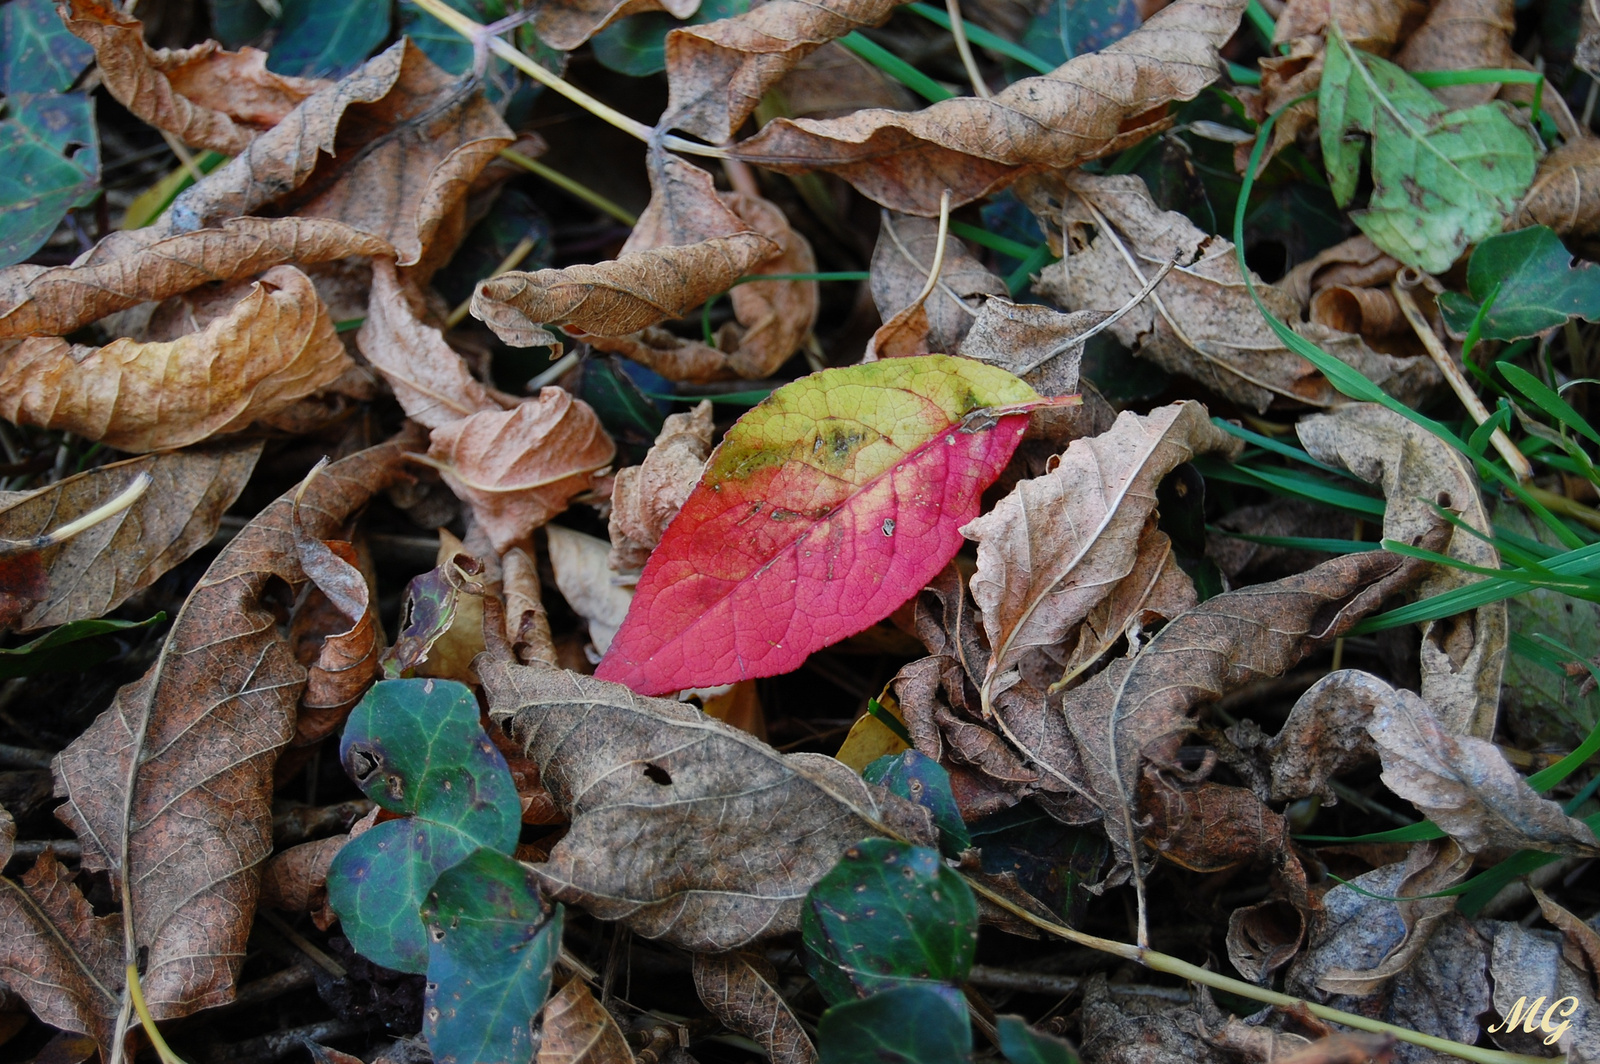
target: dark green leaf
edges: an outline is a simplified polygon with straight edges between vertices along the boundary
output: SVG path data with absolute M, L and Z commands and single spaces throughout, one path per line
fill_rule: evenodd
M 1487 339 L 1510 340 L 1533 336 L 1577 316 L 1590 321 L 1600 319 L 1600 269 L 1588 262 L 1576 262 L 1555 232 L 1541 225 L 1487 238 L 1475 248 L 1469 262 L 1467 279 L 1471 298 L 1451 291 L 1441 294 L 1439 302 L 1448 326 L 1464 333 L 1497 283 L 1501 287 L 1481 326 L 1481 336 Z
M 242 45 L 257 41 L 271 24 L 271 16 L 258 0 L 209 0 L 213 33 L 227 48 L 236 49 Z
M 0 122 L 0 158 L 7 162 L 0 170 L 0 202 L 6 206 L 0 213 L 0 267 L 25 260 L 41 247 L 71 208 L 88 204 L 98 192 L 99 156 L 92 101 L 85 95 L 47 93 L 38 95 L 22 94 L 5 97 L 6 118 Z
M 402 0 L 399 6 L 400 32 L 411 39 L 433 62 L 449 73 L 466 74 L 473 68 L 474 54 L 471 42 L 407 0 Z M 498 103 L 517 89 L 522 82 L 519 74 L 501 58 L 493 57 L 488 64 L 484 92 L 491 101 Z M 491 23 L 505 17 L 508 12 L 502 0 L 443 0 L 447 5 L 480 23 Z M 537 269 L 524 265 L 520 269 Z
M 909 984 L 958 983 L 964 980 L 976 954 L 977 910 L 973 893 L 959 875 L 945 866 L 936 850 L 878 837 L 856 844 L 809 892 L 802 915 L 802 932 L 807 951 L 807 967 L 827 1000 L 836 1003 Z
M 350 715 L 341 745 L 342 765 L 365 793 L 385 810 L 411 816 L 381 823 L 355 838 L 340 851 L 328 874 L 329 900 L 354 948 L 376 963 L 401 971 L 424 972 L 428 965 L 428 939 L 418 908 L 439 875 L 481 846 L 508 853 L 515 848 L 520 828 L 520 805 L 507 762 L 480 726 L 478 703 L 468 687 L 447 680 L 385 680 L 375 685 Z
M 13 0 L 0 9 L 0 94 L 11 96 L 16 94 L 62 92 L 70 88 L 94 58 L 93 48 L 66 29 L 51 0 Z
M 533 1054 L 533 1020 L 546 1001 L 561 941 L 562 909 L 558 905 L 552 913 L 540 897 L 534 877 L 522 863 L 490 849 L 479 849 L 438 877 L 421 911 L 429 932 L 424 1032 L 436 1064 L 527 1064 Z
M 1003 1054 L 1011 1064 L 1078 1064 L 1078 1056 L 1066 1041 L 1032 1030 L 1021 1017 L 1008 1015 L 997 1018 L 999 1046 Z
M 1044 813 L 1029 800 L 973 823 L 969 828 L 973 843 L 981 852 L 982 871 L 991 875 L 1013 874 L 1024 889 L 1062 916 L 1071 926 L 1079 925 L 1089 897 L 1084 887 L 1096 881 L 1109 853 L 1104 836 L 1092 830 L 1068 826 Z
M 647 12 L 623 18 L 595 35 L 590 42 L 596 59 L 608 69 L 633 77 L 645 77 L 665 71 L 664 45 L 666 33 L 681 26 L 701 24 L 742 14 L 751 8 L 750 0 L 704 0 L 692 18 L 680 21 L 663 12 Z
M 948 856 L 955 857 L 971 845 L 970 837 L 953 794 L 948 773 L 939 763 L 913 748 L 896 755 L 887 755 L 872 762 L 863 772 L 864 779 L 929 809 L 940 832 L 941 847 Z
M 277 21 L 280 33 L 269 55 L 268 68 L 277 73 L 305 77 L 339 78 L 355 70 L 388 38 L 390 30 L 390 6 L 387 0 L 282 0 L 282 16 Z
M 671 390 L 671 384 L 648 370 L 614 356 L 587 358 L 581 365 L 577 394 L 593 408 L 604 426 L 621 447 L 641 460 L 664 424 L 664 415 L 657 403 L 651 400 L 637 382 L 636 377 L 657 381 L 662 395 Z
M 32 675 L 42 672 L 85 669 L 109 658 L 116 650 L 108 640 L 84 645 L 84 641 L 113 633 L 145 628 L 166 620 L 166 613 L 158 613 L 145 621 L 129 621 L 106 619 L 80 620 L 61 625 L 19 647 L 0 649 L 0 679 Z
M 964 1064 L 972 1059 L 972 1031 L 960 993 L 952 987 L 915 985 L 890 989 L 862 1000 L 836 1005 L 825 1012 L 818 1024 L 818 1048 L 821 1064 Z
M 1132 0 L 1050 0 L 1035 16 L 1020 41 L 1021 46 L 1057 67 L 1075 56 L 1098 51 L 1140 26 L 1138 5 Z

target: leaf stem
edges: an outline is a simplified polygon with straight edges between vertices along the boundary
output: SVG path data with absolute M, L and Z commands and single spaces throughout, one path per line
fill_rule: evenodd
M 500 151 L 499 156 L 526 169 L 577 198 L 630 227 L 637 224 L 637 216 L 606 197 L 582 184 L 574 179 L 523 153 L 507 148 Z
M 136 964 L 130 963 L 126 967 L 127 990 L 135 1010 L 151 1044 L 164 1064 L 186 1064 L 170 1047 L 159 1032 L 155 1021 L 147 1006 L 143 993 Z
M 659 135 L 650 127 L 607 105 L 536 63 L 508 42 L 488 32 L 486 27 L 452 8 L 442 0 L 414 0 L 415 5 L 478 47 L 483 47 L 536 81 L 570 100 L 597 117 L 647 143 L 658 140 L 667 148 L 684 153 L 719 158 L 730 157 L 726 149 L 696 143 L 671 135 Z
M 959 56 L 977 97 L 988 99 L 991 93 L 978 68 L 965 29 L 965 23 L 962 17 L 959 0 L 946 0 L 946 11 L 950 21 L 950 30 Z

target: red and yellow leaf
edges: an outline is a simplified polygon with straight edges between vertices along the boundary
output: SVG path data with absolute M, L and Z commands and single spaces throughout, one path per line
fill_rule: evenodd
M 981 492 L 999 475 L 1021 438 L 1030 408 L 1067 401 L 1042 398 L 1017 377 L 983 362 L 931 354 L 826 370 L 779 389 L 736 423 L 711 457 L 704 474 L 645 566 L 629 613 L 595 675 L 653 694 L 788 672 L 812 652 L 879 622 L 914 594 L 954 556 L 962 543 L 959 527 L 978 514 Z

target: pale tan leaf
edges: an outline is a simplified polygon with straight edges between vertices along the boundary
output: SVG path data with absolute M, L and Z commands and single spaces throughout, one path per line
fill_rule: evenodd
M 567 507 L 570 498 L 591 487 L 596 474 L 611 464 L 616 449 L 591 407 L 558 387 L 544 387 L 539 394 L 507 410 L 483 411 L 434 429 L 428 454 L 457 496 L 472 506 L 474 514 L 498 551 L 503 552 Z
M 171 1018 L 229 1001 L 244 954 L 259 887 L 260 866 L 271 852 L 273 764 L 293 733 L 293 713 L 306 679 L 272 611 L 260 598 L 274 579 L 296 588 L 307 582 L 294 546 L 293 491 L 267 507 L 222 550 L 180 610 L 159 656 L 144 677 L 121 688 L 111 706 L 54 761 L 57 792 L 66 799 L 57 814 L 80 837 L 85 870 L 109 872 L 114 896 L 131 897 L 132 944 L 139 952 L 145 996 L 155 1017 Z M 305 531 L 322 539 L 336 534 L 374 495 L 405 475 L 404 439 L 359 452 L 324 469 L 305 489 L 300 505 Z
M 230 155 L 238 154 L 261 132 L 272 127 L 309 96 L 328 85 L 322 80 L 281 76 L 266 70 L 267 53 L 247 46 L 236 53 L 223 50 L 214 40 L 181 50 L 152 49 L 145 43 L 143 22 L 100 0 L 64 0 L 61 6 L 66 27 L 94 47 L 99 71 L 108 92 L 136 117 L 175 136 L 182 143 Z
M 1382 781 L 1396 794 L 1408 800 L 1469 852 L 1529 849 L 1586 856 L 1600 856 L 1600 841 L 1586 824 L 1563 813 L 1560 804 L 1538 795 L 1492 742 L 1467 735 L 1451 734 L 1425 701 L 1413 693 L 1399 688 L 1375 706 L 1368 728 L 1383 763 Z
M 146 456 L 93 469 L 0 502 L 0 540 L 27 541 L 42 536 L 112 501 L 144 473 L 152 477 L 149 487 L 131 506 L 62 543 L 7 558 L 5 586 L 0 592 L 0 624 L 25 631 L 105 615 L 209 542 L 223 514 L 243 489 L 261 452 L 261 442 L 201 446 L 178 452 Z
M 542 326 L 564 326 L 569 333 L 621 338 L 661 322 L 679 318 L 708 299 L 729 289 L 733 282 L 779 252 L 776 244 L 758 233 L 745 232 L 682 246 L 663 247 L 627 255 L 613 261 L 526 273 L 514 271 L 479 283 L 472 299 L 472 314 L 487 323 L 503 341 L 514 346 L 548 346 L 560 350 L 560 341 Z
M 1365 288 L 1387 285 L 1399 270 L 1400 263 L 1376 247 L 1364 233 L 1357 235 L 1325 249 L 1310 259 L 1293 267 L 1274 285 L 1289 294 L 1301 305 L 1308 304 L 1314 294 L 1330 286 Z
M 556 655 L 536 563 L 529 552 L 519 547 L 510 549 L 501 559 L 502 575 L 506 617 L 505 636 L 518 660 L 526 664 L 539 661 L 552 665 L 557 663 Z
M 619 470 L 615 478 L 609 522 L 610 548 L 609 567 L 619 573 L 640 569 L 700 477 L 711 448 L 713 431 L 712 405 L 707 399 L 687 413 L 669 415 L 642 464 Z
M 498 411 L 504 407 L 495 394 L 472 375 L 464 359 L 448 345 L 437 327 L 423 321 L 418 311 L 423 299 L 415 287 L 402 281 L 392 261 L 379 256 L 373 260 L 372 287 L 366 318 L 355 339 L 362 354 L 389 384 L 408 417 L 433 430 L 480 411 Z
M 703 1004 L 723 1025 L 758 1042 L 774 1064 L 814 1064 L 818 1058 L 816 1050 L 787 1003 L 777 989 L 777 971 L 764 957 L 750 953 L 733 952 L 721 954 L 694 954 L 693 975 L 697 991 Z
M 1238 442 L 1211 424 L 1205 408 L 1192 401 L 1165 406 L 1146 416 L 1123 412 L 1107 434 L 1074 441 L 1050 474 L 1023 481 L 986 514 L 969 523 L 960 531 L 978 544 L 978 568 L 971 584 L 973 600 L 981 611 L 992 654 L 980 687 L 985 707 L 1017 677 L 1023 657 L 1032 650 L 1061 644 L 1135 567 L 1146 521 L 1156 508 L 1156 484 L 1175 467 L 1201 453 L 1237 453 Z
M 1488 1024 L 1493 1042 L 1510 1051 L 1545 1056 L 1552 1048 L 1565 1053 L 1570 1064 L 1580 1064 L 1593 1058 L 1587 1055 L 1600 1041 L 1600 1003 L 1585 972 L 1564 960 L 1561 942 L 1544 932 L 1527 929 L 1515 923 L 1493 922 L 1486 927 L 1493 937 L 1488 970 L 1493 983 L 1493 1010 L 1500 1015 Z M 1523 1007 L 1516 1025 L 1508 1023 L 1520 999 Z M 1528 1015 L 1529 1005 L 1539 1014 Z
M 1561 236 L 1588 237 L 1600 231 L 1600 138 L 1586 136 L 1571 141 L 1552 151 L 1541 160 L 1533 182 L 1517 211 L 1507 223 L 1507 229 L 1546 224 Z
M 541 1039 L 535 1064 L 633 1064 L 634 1057 L 621 1030 L 609 1012 L 596 1001 L 581 978 L 573 978 L 544 1006 Z
M 830 757 L 807 753 L 782 755 L 755 738 L 675 701 L 637 696 L 624 686 L 546 667 L 488 663 L 482 670 L 492 718 L 503 723 L 539 766 L 540 778 L 573 826 L 535 871 L 555 899 L 581 906 L 600 919 L 621 921 L 636 932 L 703 953 L 735 949 L 755 938 L 797 930 L 805 892 L 860 838 L 884 834 L 931 846 L 936 836 L 927 811 L 862 781 L 853 771 Z
M 48 268 L 26 264 L 0 269 L 0 337 L 66 335 L 108 314 L 148 301 L 158 301 L 208 284 L 249 278 L 276 265 L 325 263 L 350 256 L 393 254 L 386 241 L 332 220 L 302 218 L 232 218 L 217 227 L 166 237 L 151 229 L 113 232 L 71 265 Z
M 1312 456 L 1382 486 L 1387 502 L 1382 534 L 1389 539 L 1409 543 L 1437 522 L 1430 502 L 1457 512 L 1468 525 L 1488 535 L 1493 531 L 1469 461 L 1437 437 L 1394 412 L 1375 404 L 1348 404 L 1334 413 L 1303 419 L 1296 428 L 1302 442 Z M 1468 614 L 1423 625 L 1420 694 L 1439 715 L 1448 731 L 1489 738 L 1494 732 L 1508 640 L 1507 606 L 1503 600 L 1476 608 Z M 1455 530 L 1443 552 L 1469 565 L 1498 570 L 1500 556 L 1492 544 L 1464 530 Z M 1441 565 L 1417 587 L 1417 597 L 1432 597 L 1486 578 Z
M 1084 344 L 1080 336 L 1106 319 L 1108 313 L 1096 310 L 1063 313 L 1039 304 L 1016 304 L 1004 299 L 985 299 L 956 351 L 961 355 L 994 364 L 1021 377 L 1042 394 L 1056 396 L 1070 395 L 1079 391 L 1079 371 Z
M 938 226 L 929 220 L 884 212 L 871 264 L 871 293 L 884 324 L 868 347 L 868 359 L 924 353 L 955 353 L 975 320 L 983 296 L 1009 296 L 1003 280 L 982 265 L 959 238 L 948 235 L 938 282 L 923 304 L 914 327 L 898 323 L 924 288 L 938 250 Z
M 63 429 L 125 451 L 148 451 L 188 445 L 218 434 L 239 430 L 332 383 L 352 365 L 326 311 L 307 276 L 291 266 L 269 269 L 230 313 L 198 332 L 170 342 L 139 343 L 122 338 L 100 348 L 85 348 L 55 337 L 0 341 L 0 415 L 16 423 Z
M 1024 198 L 1039 216 L 1071 221 L 1071 254 L 1043 271 L 1037 289 L 1069 310 L 1116 310 L 1134 298 L 1175 256 L 1178 263 L 1145 301 L 1110 328 L 1134 352 L 1259 412 L 1279 398 L 1317 406 L 1331 406 L 1345 400 L 1310 363 L 1284 346 L 1263 318 L 1241 275 L 1233 243 L 1203 232 L 1179 212 L 1161 212 L 1140 177 L 1072 174 L 1056 185 L 1040 179 L 1023 190 Z M 1268 309 L 1306 337 L 1404 401 L 1414 401 L 1440 380 L 1432 361 L 1422 357 L 1404 359 L 1372 351 L 1359 337 L 1300 322 L 1300 307 L 1288 293 L 1256 280 L 1257 292 Z M 1081 237 L 1086 226 L 1096 231 L 1092 242 Z
M 1586 966 L 1592 974 L 1600 976 L 1600 929 L 1590 925 L 1562 906 L 1530 882 L 1529 888 L 1547 921 L 1562 932 L 1567 946 L 1564 952 L 1568 959 Z
M 558 589 L 575 612 L 587 622 L 590 640 L 601 655 L 608 649 L 632 602 L 634 592 L 613 582 L 614 577 L 608 563 L 611 548 L 605 541 L 556 525 L 547 525 L 546 529 L 550 558 Z
M 208 227 L 274 203 L 302 217 L 335 219 L 387 241 L 397 251 L 399 263 L 426 274 L 449 254 L 464 232 L 466 193 L 471 182 L 514 137 L 474 81 L 463 82 L 438 68 L 408 39 L 404 38 L 348 76 L 308 98 L 269 131 L 255 138 L 238 156 L 180 195 L 153 228 L 163 235 Z
M 678 128 L 716 144 L 729 140 L 766 94 L 797 63 L 827 43 L 864 27 L 882 25 L 896 6 L 887 0 L 772 0 L 735 17 L 673 30 L 665 39 L 669 100 L 662 126 Z
M 1245 5 L 1239 0 L 1178 0 L 1133 32 L 1099 52 L 1075 57 L 1047 76 L 1022 79 L 988 99 L 957 97 L 909 114 L 872 109 L 829 121 L 776 119 L 735 149 L 739 158 L 787 174 L 822 169 L 842 177 L 873 200 L 893 210 L 930 217 L 937 214 L 942 193 L 950 189 L 956 206 L 1002 189 L 1027 173 L 1068 168 L 1122 149 L 1167 126 L 1162 103 L 1193 98 L 1220 75 L 1217 51 L 1235 32 Z
M 1406 37 L 1403 45 L 1393 58 L 1395 63 L 1408 71 L 1449 70 L 1520 67 L 1524 64 L 1511 48 L 1511 35 L 1515 29 L 1515 0 L 1434 0 L 1424 22 Z M 1463 109 L 1492 100 L 1500 91 L 1499 84 L 1447 86 L 1433 90 L 1435 95 L 1452 109 Z

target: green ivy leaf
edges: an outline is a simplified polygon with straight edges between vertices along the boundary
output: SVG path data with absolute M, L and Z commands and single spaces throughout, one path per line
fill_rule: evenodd
M 520 862 L 492 850 L 480 848 L 438 877 L 421 911 L 429 933 L 424 1032 L 436 1064 L 527 1064 L 533 1055 L 532 1022 L 548 997 L 554 965 L 560 950 L 563 911 L 559 905 L 552 912 L 539 895 L 534 875 Z
M 208 0 L 214 34 L 227 48 L 236 49 L 242 45 L 256 41 L 262 36 L 271 23 L 272 17 L 258 0 Z
M 949 856 L 956 857 L 971 845 L 971 839 L 953 794 L 948 773 L 940 764 L 913 748 L 897 754 L 880 757 L 867 766 L 862 774 L 865 781 L 884 787 L 893 793 L 928 808 L 940 833 L 942 850 Z
M 878 837 L 857 843 L 808 893 L 802 915 L 802 936 L 807 949 L 807 967 L 827 1001 L 834 1004 L 896 987 L 917 984 L 957 984 L 964 980 L 974 960 L 977 936 L 977 904 L 970 889 L 957 873 L 947 867 L 936 850 Z
M 672 30 L 684 25 L 698 25 L 743 14 L 751 8 L 751 0 L 702 0 L 700 7 L 688 20 L 678 20 L 664 12 L 646 12 L 621 19 L 594 36 L 590 42 L 595 58 L 608 69 L 633 77 L 645 77 L 665 71 L 665 37 Z
M 1079 1058 L 1067 1041 L 1032 1030 L 1020 1016 L 1007 1015 L 998 1017 L 997 1024 L 999 1047 L 1007 1060 L 1014 1064 L 1078 1064 Z
M 964 1064 L 973 1058 L 971 1029 L 960 992 L 949 986 L 913 985 L 890 989 L 861 1000 L 836 1005 L 825 1012 L 818 1024 L 818 1050 L 821 1064 Z
M 305 77 L 340 78 L 354 71 L 388 38 L 390 31 L 390 5 L 388 0 L 282 0 L 282 16 L 275 22 L 281 31 L 269 55 L 268 68 L 276 73 Z
M 1058 66 L 1075 56 L 1098 51 L 1140 26 L 1139 7 L 1133 0 L 1051 0 L 1033 17 L 1020 42 L 1021 46 L 1046 61 Z
M 70 88 L 94 59 L 93 48 L 71 33 L 57 14 L 52 0 L 12 0 L 0 9 L 0 95 L 11 96 L 16 94 L 62 92 Z
M 84 670 L 111 657 L 115 649 L 108 643 L 84 643 L 108 634 L 146 628 L 164 621 L 167 614 L 159 613 L 143 621 L 128 621 L 109 619 L 90 619 L 74 621 L 55 627 L 48 632 L 20 646 L 0 649 L 0 680 L 53 671 Z
M 99 153 L 92 101 L 83 94 L 18 94 L 5 97 L 6 118 L 0 122 L 0 157 L 7 161 L 0 169 L 0 202 L 7 206 L 0 214 L 0 267 L 20 262 L 37 252 L 71 208 L 89 204 L 98 193 Z
M 376 825 L 347 844 L 335 858 L 328 875 L 328 898 L 354 948 L 372 961 L 392 969 L 420 973 L 428 969 L 429 943 L 418 907 L 440 874 L 482 846 L 509 854 L 515 849 L 520 829 L 520 805 L 507 762 L 480 726 L 478 703 L 467 686 L 446 680 L 384 680 L 373 687 L 349 716 L 341 745 L 342 764 L 363 791 L 383 809 L 410 816 Z
M 1532 336 L 1566 322 L 1571 316 L 1600 321 L 1600 269 L 1588 261 L 1577 262 L 1554 231 L 1543 225 L 1487 238 L 1474 249 L 1468 265 L 1467 280 L 1471 298 L 1455 292 L 1443 292 L 1438 300 L 1447 324 L 1458 332 L 1466 332 L 1484 301 L 1500 286 L 1480 331 L 1484 339 L 1513 340 Z
M 1367 208 L 1351 211 L 1351 218 L 1376 245 L 1399 260 L 1432 273 L 1443 273 L 1470 245 L 1498 231 L 1531 183 L 1539 150 L 1532 133 L 1514 121 L 1503 103 L 1493 102 L 1453 112 L 1398 66 L 1354 49 L 1334 24 L 1330 28 L 1318 104 L 1324 160 L 1335 200 L 1344 208 L 1354 199 L 1369 136 L 1373 190 Z

